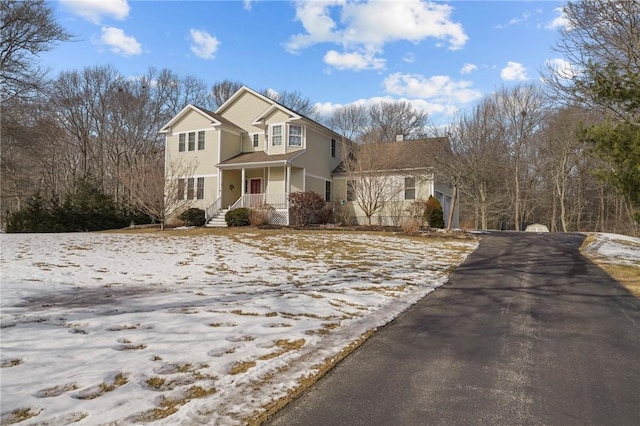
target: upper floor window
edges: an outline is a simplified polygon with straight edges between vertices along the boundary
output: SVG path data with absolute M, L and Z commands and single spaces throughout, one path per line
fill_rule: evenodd
M 194 151 L 195 149 L 195 132 L 190 132 L 188 135 L 188 151 Z
M 288 144 L 291 146 L 302 146 L 302 126 L 298 126 L 290 125 L 289 128 L 289 139 Z
M 282 125 L 275 125 L 271 127 L 272 139 L 272 146 L 278 146 L 282 145 L 282 137 L 283 139 L 282 130 Z
M 198 150 L 204 150 L 205 148 L 205 131 L 199 131 L 198 134 Z
M 331 200 L 331 181 L 325 181 L 325 201 L 330 202 Z
M 331 141 L 331 157 L 336 157 L 336 140 L 332 138 Z
M 405 177 L 404 180 L 404 199 L 407 200 L 414 200 L 415 198 L 415 189 L 416 191 L 415 184 L 415 177 Z
M 257 134 L 253 134 L 253 146 L 254 148 L 259 146 L 259 134 L 255 133 Z
M 180 152 L 184 152 L 185 150 L 185 148 L 186 134 L 182 133 L 179 135 L 178 151 Z

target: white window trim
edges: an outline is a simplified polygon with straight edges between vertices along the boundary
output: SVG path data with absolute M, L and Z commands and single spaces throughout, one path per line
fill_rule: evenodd
M 403 185 L 404 189 L 403 194 L 403 199 L 406 200 L 416 200 L 417 192 L 417 180 L 415 176 L 404 176 L 403 179 Z M 414 194 L 413 198 L 408 198 L 406 197 L 406 193 L 407 189 L 413 189 Z M 413 180 L 413 186 L 411 187 L 407 187 L 406 184 L 406 179 L 408 178 L 412 178 Z
M 270 138 L 269 146 L 271 147 L 280 147 L 284 146 L 286 135 L 286 128 L 285 123 L 274 123 L 269 126 L 269 140 Z M 280 136 L 281 140 L 280 144 L 276 145 L 274 143 L 274 132 L 273 132 L 275 127 L 280 127 L 281 131 Z
M 305 145 L 306 134 L 306 130 L 305 126 L 297 124 L 288 124 L 287 127 L 287 146 L 298 148 L 303 148 Z M 300 145 L 294 145 L 290 143 L 291 139 L 291 127 L 299 127 L 301 132 L 300 137 Z

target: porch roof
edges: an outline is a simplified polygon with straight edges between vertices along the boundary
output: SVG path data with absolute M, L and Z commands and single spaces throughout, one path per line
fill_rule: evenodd
M 304 150 L 297 151 L 285 154 L 269 155 L 262 151 L 258 151 L 239 154 L 218 164 L 217 167 L 224 169 L 225 168 L 230 169 L 237 168 L 241 166 L 248 167 L 259 167 L 273 165 L 285 165 L 295 158 L 303 154 Z

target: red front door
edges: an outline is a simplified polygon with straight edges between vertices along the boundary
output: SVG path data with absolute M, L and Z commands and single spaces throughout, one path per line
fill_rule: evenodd
M 251 179 L 250 182 L 250 194 L 260 194 L 262 191 L 261 179 Z

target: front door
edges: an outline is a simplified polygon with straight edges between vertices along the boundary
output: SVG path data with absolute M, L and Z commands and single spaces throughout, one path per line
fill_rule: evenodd
M 262 193 L 262 186 L 261 179 L 257 178 L 259 179 L 251 179 L 250 182 L 250 194 L 258 194 Z

